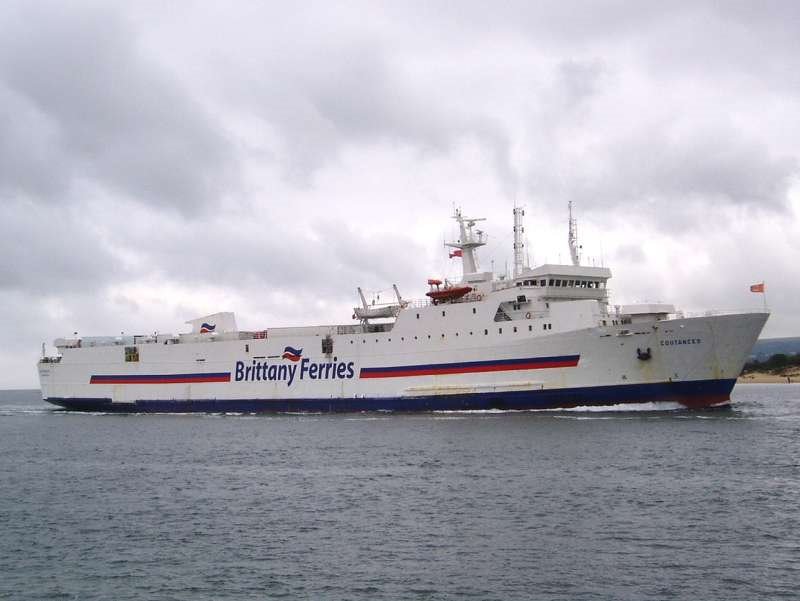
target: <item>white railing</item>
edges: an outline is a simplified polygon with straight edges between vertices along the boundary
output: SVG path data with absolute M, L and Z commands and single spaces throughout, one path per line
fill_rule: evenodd
M 746 314 L 771 313 L 770 308 L 748 308 L 746 309 L 732 309 L 728 310 L 716 309 L 701 311 L 677 311 L 673 314 L 670 315 L 676 318 L 690 318 L 707 317 L 727 315 Z

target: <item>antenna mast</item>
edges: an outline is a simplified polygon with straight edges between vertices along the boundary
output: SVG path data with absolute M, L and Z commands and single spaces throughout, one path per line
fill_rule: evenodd
M 513 277 L 518 278 L 522 273 L 523 269 L 526 265 L 526 260 L 523 219 L 524 215 L 524 208 L 515 206 L 513 210 L 514 222 L 513 235 L 514 233 L 514 242 L 513 246 L 514 252 L 514 266 Z
M 568 205 L 569 215 L 569 222 L 568 241 L 572 263 L 575 267 L 580 265 L 580 254 L 579 252 L 581 247 L 578 244 L 576 220 L 572 217 L 572 201 L 569 201 Z

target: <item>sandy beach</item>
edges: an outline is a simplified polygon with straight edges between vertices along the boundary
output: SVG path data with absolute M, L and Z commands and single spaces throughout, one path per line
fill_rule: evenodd
M 785 371 L 782 375 L 764 372 L 753 372 L 742 375 L 737 379 L 738 383 L 800 383 L 800 367 L 794 367 Z

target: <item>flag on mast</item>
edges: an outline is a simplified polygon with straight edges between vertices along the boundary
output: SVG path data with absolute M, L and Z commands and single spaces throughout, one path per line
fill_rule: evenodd
M 457 249 L 449 253 L 449 258 L 459 257 L 463 257 L 463 253 L 461 249 Z
M 754 293 L 765 293 L 765 285 L 763 281 L 762 282 L 754 284 L 750 286 L 750 291 Z

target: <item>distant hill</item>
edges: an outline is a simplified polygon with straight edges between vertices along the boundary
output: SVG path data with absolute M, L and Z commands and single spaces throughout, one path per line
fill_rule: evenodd
M 784 338 L 779 338 L 759 339 L 756 343 L 750 355 L 750 359 L 761 361 L 768 359 L 774 354 L 783 353 L 788 355 L 800 353 L 800 337 L 786 337 Z

